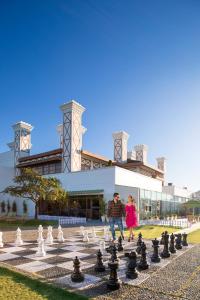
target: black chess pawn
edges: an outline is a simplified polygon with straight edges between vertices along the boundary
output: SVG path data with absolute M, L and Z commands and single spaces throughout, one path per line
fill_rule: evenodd
M 188 246 L 187 239 L 187 235 L 188 234 L 184 233 L 182 235 L 183 240 L 182 238 L 182 246 Z
M 142 242 L 142 236 L 141 231 L 138 235 L 138 237 L 137 244 L 135 245 L 140 246 Z
M 97 261 L 94 268 L 96 272 L 103 272 L 105 271 L 105 267 L 103 263 L 102 254 L 100 250 L 98 250 L 97 255 Z
M 176 253 L 175 244 L 175 235 L 172 233 L 170 236 L 170 237 L 169 251 L 172 253 Z
M 141 247 L 141 257 L 139 262 L 137 266 L 138 269 L 140 270 L 144 270 L 148 269 L 149 266 L 146 259 L 146 246 L 144 242 L 142 242 Z
M 137 265 L 137 261 L 136 263 L 137 258 L 136 253 L 135 251 L 132 251 L 129 253 L 128 260 L 129 258 L 128 262 L 126 274 L 126 277 L 130 279 L 134 279 L 138 277 L 138 274 L 136 270 L 135 270 Z
M 120 288 L 120 284 L 118 278 L 117 272 L 118 266 L 118 262 L 116 261 L 111 261 L 108 264 L 109 269 L 110 267 L 110 273 L 109 278 L 107 284 L 107 288 L 113 291 L 114 290 L 118 290 Z
M 164 231 L 161 235 L 160 245 L 164 245 Z
M 152 240 L 153 253 L 151 257 L 151 261 L 155 263 L 159 263 L 160 261 L 160 257 L 158 253 L 159 244 L 159 240 L 158 240 L 155 238 L 156 239 Z
M 115 245 L 113 245 L 111 251 L 111 261 L 118 261 L 117 253 L 117 249 Z
M 175 243 L 175 248 L 178 250 L 182 249 L 182 237 L 181 233 L 179 233 L 174 236 L 176 236 Z
M 136 252 L 139 254 L 141 254 L 141 250 L 142 240 L 142 235 L 140 232 L 138 235 L 137 245 Z
M 120 251 L 118 252 L 123 251 L 122 241 L 122 237 L 120 236 L 119 236 L 118 241 L 117 250 Z
M 74 268 L 74 270 L 72 274 L 71 275 L 71 280 L 74 282 L 80 282 L 84 281 L 84 275 L 80 270 L 80 261 L 77 256 L 76 256 L 73 262 Z
M 167 231 L 166 230 L 163 236 L 164 242 L 164 247 L 162 253 L 161 251 L 161 256 L 162 258 L 166 258 L 170 257 L 169 248 L 169 235 Z

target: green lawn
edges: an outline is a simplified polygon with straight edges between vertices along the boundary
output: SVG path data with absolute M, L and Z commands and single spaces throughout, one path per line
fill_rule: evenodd
M 53 226 L 57 226 L 58 224 L 58 222 L 56 221 L 45 221 L 32 219 L 28 220 L 19 220 L 13 219 L 15 220 L 9 219 L 7 220 L 0 220 L 0 229 L 2 228 L 6 228 L 29 227 L 34 227 L 40 225 L 40 224 L 44 226 L 52 225 Z
M 200 242 L 200 229 L 198 230 L 197 230 L 193 232 L 188 235 L 188 242 L 190 243 L 199 244 Z
M 180 229 L 179 227 L 163 226 L 146 225 L 142 225 L 142 226 L 137 227 L 134 231 L 135 236 L 137 237 L 139 232 L 141 232 L 143 237 L 143 238 L 148 239 L 152 239 L 157 238 L 161 236 L 162 232 L 167 231 L 169 232 L 167 233 L 172 233 L 179 230 Z M 129 231 L 125 230 L 125 236 L 129 237 L 128 236 L 128 232 Z
M 2 267 L 0 267 L 0 299 L 5 300 L 48 300 L 85 300 L 89 298 L 81 296 L 53 286 L 28 277 Z

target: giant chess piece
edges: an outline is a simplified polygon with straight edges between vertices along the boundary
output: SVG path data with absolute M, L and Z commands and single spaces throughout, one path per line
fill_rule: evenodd
M 97 261 L 94 269 L 95 269 L 96 272 L 103 272 L 105 271 L 105 267 L 103 263 L 102 254 L 100 250 L 98 250 L 97 255 Z
M 109 228 L 108 227 L 104 227 L 104 236 L 105 242 L 109 242 L 110 241 L 110 237 Z
M 62 228 L 59 224 L 58 229 L 58 233 L 57 238 L 58 242 L 62 242 L 60 243 L 64 242 L 63 231 L 62 232 Z
M 80 226 L 80 233 L 84 238 L 84 233 L 85 227 L 84 226 Z
M 47 237 L 45 241 L 45 244 L 49 244 L 52 245 L 53 243 L 52 228 L 52 226 L 48 226 Z
M 141 254 L 141 250 L 142 240 L 142 235 L 140 232 L 138 235 L 137 245 L 136 252 L 139 254 Z
M 155 263 L 159 263 L 160 262 L 160 258 L 158 252 L 159 244 L 159 240 L 158 240 L 155 238 L 156 239 L 152 240 L 153 253 L 151 257 L 151 261 Z
M 172 253 L 176 253 L 175 244 L 175 235 L 172 233 L 170 236 L 170 237 L 169 251 Z
M 97 238 L 95 227 L 93 225 L 92 230 L 92 238 L 95 239 Z
M 42 241 L 44 241 L 43 236 L 43 229 L 42 225 L 39 225 L 38 230 L 38 237 L 37 242 L 40 243 Z
M 142 242 L 141 247 L 141 257 L 139 262 L 137 266 L 138 269 L 141 270 L 145 270 L 149 268 L 149 266 L 146 259 L 146 246 L 144 242 Z
M 182 238 L 182 246 L 188 246 L 187 239 L 187 235 L 188 234 L 184 233 L 182 235 L 183 240 Z
M 135 271 L 137 264 L 137 260 L 136 262 L 137 258 L 136 253 L 135 251 L 131 251 L 129 255 L 128 256 L 128 262 L 126 274 L 126 277 L 130 279 L 134 279 L 138 277 L 138 274 L 136 270 Z
M 167 231 L 166 230 L 163 237 L 164 241 L 164 247 L 162 253 L 161 251 L 161 256 L 162 258 L 166 258 L 170 257 L 169 248 L 169 235 Z
M 164 231 L 161 235 L 160 245 L 164 245 L 164 233 L 165 235 Z
M 72 274 L 71 275 L 71 280 L 74 282 L 80 282 L 84 281 L 84 274 L 81 272 L 80 267 L 80 261 L 77 256 L 76 256 L 73 262 L 74 270 Z
M 105 242 L 104 241 L 100 241 L 99 243 L 100 247 L 100 250 L 103 255 L 107 254 L 106 253 L 105 248 Z
M 107 287 L 108 289 L 113 291 L 114 290 L 118 290 L 120 288 L 120 284 L 118 278 L 117 272 L 118 266 L 118 262 L 116 261 L 110 261 L 108 264 L 109 270 L 110 268 L 110 273 L 109 278 L 107 283 Z
M 123 251 L 122 240 L 121 234 L 118 239 L 118 241 L 117 248 L 118 252 Z
M 3 234 L 4 233 L 0 232 L 0 248 L 2 248 L 4 244 L 3 243 Z
M 35 255 L 39 257 L 43 257 L 47 255 L 46 254 L 44 247 L 44 240 L 41 240 L 38 244 L 38 248 L 36 254 Z
M 83 242 L 89 242 L 88 230 L 87 232 L 87 230 L 85 231 L 84 232 Z
M 175 243 L 175 248 L 178 250 L 182 249 L 182 237 L 181 233 L 179 233 L 174 236 L 176 236 Z
M 111 246 L 111 261 L 118 261 L 117 253 L 117 249 L 115 245 L 115 244 Z
M 18 226 L 16 233 L 16 235 L 15 246 L 19 246 L 23 245 L 23 242 L 21 236 L 21 231 L 19 227 Z

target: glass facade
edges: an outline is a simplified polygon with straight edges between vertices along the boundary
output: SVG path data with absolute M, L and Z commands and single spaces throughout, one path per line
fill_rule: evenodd
M 139 209 L 140 219 L 146 219 L 159 217 L 160 218 L 175 215 L 184 215 L 185 212 L 181 204 L 187 201 L 188 199 L 186 198 L 175 196 L 170 195 L 165 193 L 161 193 L 159 192 L 140 189 L 139 198 Z

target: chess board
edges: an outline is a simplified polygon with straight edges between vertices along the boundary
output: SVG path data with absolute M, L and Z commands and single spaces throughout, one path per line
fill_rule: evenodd
M 96 256 L 100 243 L 103 239 L 101 236 L 94 239 L 90 238 L 90 242 L 83 242 L 83 237 L 78 233 L 72 236 L 68 236 L 63 243 L 59 243 L 55 238 L 53 245 L 45 245 L 46 256 L 42 257 L 35 256 L 38 245 L 36 241 L 25 241 L 22 246 L 17 247 L 13 244 L 4 244 L 4 248 L 0 248 L 0 261 L 15 268 L 18 270 L 36 274 L 48 281 L 54 282 L 62 287 L 66 287 L 70 290 L 81 290 L 104 283 L 109 279 L 109 273 L 108 262 L 110 258 L 110 254 L 106 253 L 103 256 L 103 261 L 107 271 L 100 273 L 96 272 L 94 268 L 96 261 Z M 147 260 L 149 265 L 149 269 L 138 272 L 138 278 L 132 280 L 126 278 L 127 258 L 124 254 L 136 249 L 136 241 L 127 243 L 127 241 L 123 242 L 124 250 L 117 253 L 119 260 L 118 276 L 121 282 L 132 285 L 138 285 L 150 277 L 151 274 L 170 263 L 172 259 L 174 259 L 179 256 L 193 246 L 190 245 L 180 250 L 173 254 L 167 259 L 162 259 L 160 263 L 152 263 L 150 258 L 152 254 L 152 244 L 150 240 L 145 240 L 147 248 Z M 71 281 L 71 276 L 73 269 L 73 260 L 76 256 L 80 259 L 81 265 L 81 269 L 85 276 L 85 280 L 80 283 L 75 283 Z M 160 246 L 160 252 L 164 247 Z M 138 254 L 138 260 L 141 258 Z

